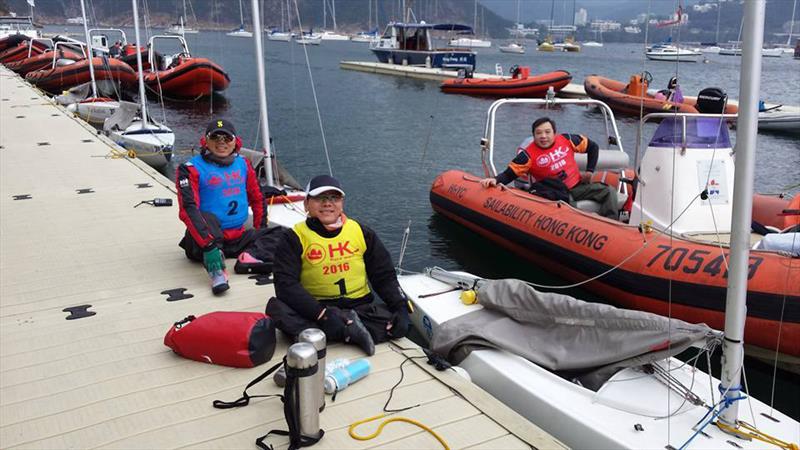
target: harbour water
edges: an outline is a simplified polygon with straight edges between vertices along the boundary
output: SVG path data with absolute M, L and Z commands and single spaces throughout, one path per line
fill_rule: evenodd
M 341 70 L 338 63 L 343 60 L 375 61 L 366 43 L 328 42 L 306 48 L 324 132 L 323 141 L 303 46 L 298 44 L 266 41 L 266 63 L 271 135 L 280 161 L 301 183 L 328 170 L 323 142 L 327 145 L 332 171 L 342 181 L 347 192 L 346 212 L 376 230 L 396 260 L 404 228 L 410 223 L 411 235 L 402 267 L 415 272 L 432 265 L 464 270 L 486 277 L 516 277 L 545 284 L 567 283 L 433 213 L 428 200 L 429 186 L 437 174 L 453 167 L 481 175 L 479 144 L 491 99 L 442 94 L 435 82 Z M 646 61 L 641 44 L 607 44 L 601 48 L 586 48 L 580 53 L 540 53 L 530 44 L 526 55 L 502 54 L 495 48 L 478 50 L 478 72 L 494 72 L 496 62 L 506 70 L 513 64 L 529 65 L 534 74 L 563 68 L 573 74 L 573 82 L 582 84 L 585 75 L 598 74 L 619 80 L 644 70 L 653 73 L 653 87 L 661 90 L 676 73 L 685 95 L 696 95 L 701 88 L 712 86 L 724 88 L 732 99 L 738 97 L 740 57 L 708 55 L 709 63 L 675 63 Z M 218 62 L 231 75 L 231 86 L 223 95 L 195 102 L 150 102 L 155 117 L 166 122 L 175 132 L 177 150 L 166 174 L 172 179 L 176 166 L 190 157 L 204 127 L 212 115 L 234 120 L 246 147 L 254 147 L 260 141 L 252 40 L 232 38 L 217 31 L 187 36 L 191 52 Z M 800 140 L 787 136 L 759 133 L 755 189 L 760 192 L 782 192 L 800 180 Z M 800 104 L 800 62 L 787 56 L 763 59 L 762 98 L 769 103 Z M 516 106 L 497 115 L 500 122 L 496 164 L 500 170 L 513 156 L 516 144 L 530 134 L 530 123 L 545 112 Z M 585 134 L 601 143 L 606 138 L 602 115 L 589 109 L 573 107 L 545 113 L 557 121 L 559 130 Z M 779 371 L 775 388 L 775 407 L 796 418 L 800 418 L 800 379 Z M 768 401 L 772 392 L 772 367 L 750 360 L 747 374 L 753 394 Z M 637 118 L 618 118 L 623 146 L 632 158 L 636 146 Z M 571 294 L 592 300 L 592 294 L 572 289 Z M 654 126 L 645 127 L 644 141 L 652 134 Z

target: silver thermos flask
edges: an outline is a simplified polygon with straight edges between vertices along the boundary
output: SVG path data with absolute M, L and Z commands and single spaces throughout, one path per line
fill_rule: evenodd
M 299 410 L 300 433 L 304 436 L 317 439 L 321 437 L 321 430 L 319 424 L 319 404 L 318 389 L 323 389 L 316 372 L 325 369 L 320 369 L 317 358 L 317 350 L 312 344 L 304 342 L 298 342 L 289 347 L 286 357 L 286 363 L 289 369 L 310 371 L 308 375 L 298 377 L 297 382 Z
M 314 346 L 317 352 L 317 358 L 319 369 L 317 372 L 319 392 L 317 393 L 317 397 L 319 400 L 319 411 L 322 412 L 325 407 L 325 403 L 324 382 L 326 362 L 326 336 L 324 332 L 316 328 L 310 328 L 301 332 L 298 336 L 298 342 L 303 342 L 311 344 Z

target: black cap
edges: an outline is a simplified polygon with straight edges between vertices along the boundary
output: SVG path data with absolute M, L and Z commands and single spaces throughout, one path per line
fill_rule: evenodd
M 320 175 L 313 178 L 306 187 L 306 191 L 307 195 L 313 197 L 329 191 L 336 191 L 340 193 L 344 196 L 345 194 L 339 181 L 335 178 L 328 175 Z
M 236 130 L 233 124 L 229 121 L 225 119 L 221 119 L 217 118 L 210 122 L 206 129 L 206 135 L 210 135 L 219 132 L 228 134 L 232 136 L 236 136 Z

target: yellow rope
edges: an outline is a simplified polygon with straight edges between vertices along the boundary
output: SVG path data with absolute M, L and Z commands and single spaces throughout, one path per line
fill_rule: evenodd
M 439 441 L 445 450 L 450 450 L 450 448 L 445 440 L 433 430 L 427 426 L 416 420 L 404 417 L 396 417 L 385 420 L 380 424 L 374 433 L 367 435 L 359 435 L 355 433 L 355 428 L 362 424 L 383 418 L 387 416 L 387 414 L 383 413 L 378 415 L 352 423 L 349 427 L 349 435 L 354 439 L 363 441 L 370 440 L 378 436 L 382 431 L 385 426 L 392 422 L 405 422 L 416 426 L 426 431 Z
M 736 435 L 740 435 L 771 444 L 786 450 L 800 450 L 797 444 L 784 441 L 769 435 L 757 429 L 753 426 L 743 421 L 738 421 L 739 428 L 733 427 L 719 421 L 714 424 L 723 431 Z

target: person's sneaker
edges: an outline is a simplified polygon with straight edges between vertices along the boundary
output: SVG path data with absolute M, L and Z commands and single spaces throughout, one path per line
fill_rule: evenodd
M 258 274 L 269 274 L 272 270 L 272 265 L 256 258 L 247 252 L 242 252 L 238 257 L 234 269 L 235 273 L 240 274 L 249 274 L 253 273 Z
M 372 337 L 357 314 L 353 309 L 343 313 L 345 319 L 353 321 L 345 327 L 345 337 L 344 341 L 359 346 L 367 355 L 372 356 L 375 352 L 375 346 Z
M 210 281 L 213 294 L 219 295 L 228 290 L 230 286 L 228 282 L 228 274 L 226 270 L 218 270 L 213 272 L 209 272 Z

